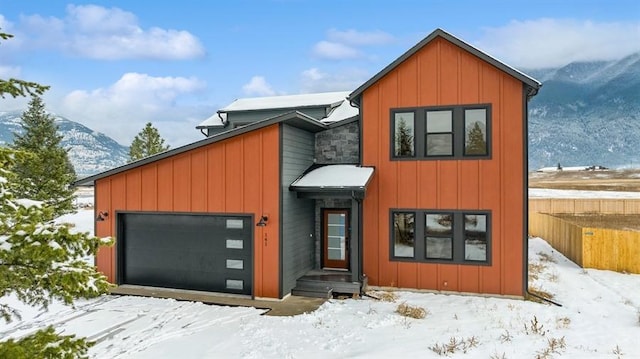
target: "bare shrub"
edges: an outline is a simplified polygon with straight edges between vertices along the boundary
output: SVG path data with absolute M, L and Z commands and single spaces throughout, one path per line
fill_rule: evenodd
M 612 351 L 614 355 L 616 355 L 617 358 L 620 359 L 624 354 L 617 344 L 613 351 Z
M 564 317 L 556 319 L 556 326 L 558 329 L 565 328 L 563 329 L 569 328 L 569 326 L 571 322 L 570 318 L 566 317 Z
M 540 258 L 540 260 L 541 262 L 556 263 L 556 260 L 554 259 L 552 255 L 544 252 L 538 252 L 537 254 Z
M 541 274 L 546 270 L 547 266 L 547 265 L 541 262 L 532 262 L 528 264 L 528 271 L 529 281 L 531 281 L 538 280 Z
M 422 319 L 426 317 L 426 315 L 430 314 L 428 311 L 421 307 L 417 306 L 412 306 L 405 303 L 402 303 L 396 308 L 396 312 L 405 317 L 408 317 L 416 319 Z
M 505 330 L 504 333 L 501 334 L 499 338 L 501 342 L 502 343 L 511 342 L 511 341 L 513 337 L 509 332 L 508 330 Z
M 539 322 L 536 316 L 534 316 L 532 320 L 528 323 L 530 324 L 525 323 L 524 326 L 525 331 L 526 335 L 535 334 L 543 336 L 548 332 L 544 329 L 544 325 Z
M 467 338 L 461 338 L 451 337 L 447 343 L 437 343 L 430 347 L 429 349 L 439 355 L 443 356 L 456 353 L 456 352 L 461 351 L 466 354 L 469 350 L 469 349 L 477 347 L 479 345 L 479 341 L 474 336 Z
M 503 352 L 500 354 L 499 354 L 496 352 L 494 352 L 490 357 L 490 359 L 506 359 L 506 356 L 504 352 Z
M 561 354 L 566 347 L 564 336 L 560 338 L 551 338 L 547 340 L 547 347 L 538 352 L 537 351 L 536 359 L 544 359 L 551 358 L 555 354 Z

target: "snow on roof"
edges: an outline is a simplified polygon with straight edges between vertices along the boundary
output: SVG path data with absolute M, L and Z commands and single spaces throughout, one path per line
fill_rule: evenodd
M 354 165 L 326 165 L 315 169 L 309 172 L 300 178 L 294 181 L 290 186 L 296 189 L 309 188 L 332 188 L 336 189 L 349 188 L 365 188 L 374 171 L 374 167 L 362 167 Z
M 224 127 L 224 124 L 221 119 L 220 116 L 224 119 L 226 120 L 226 115 L 225 113 L 217 114 L 219 113 L 214 113 L 214 114 L 202 122 L 197 126 L 196 127 L 197 129 L 201 128 L 218 127 Z
M 355 107 L 351 106 L 349 101 L 345 100 L 326 117 L 320 120 L 321 122 L 326 123 L 331 123 L 336 122 L 354 117 L 359 114 L 359 109 Z
M 277 96 L 250 98 L 242 98 L 236 100 L 226 107 L 218 111 L 222 112 L 257 110 L 306 107 L 319 106 L 325 106 L 338 103 L 345 100 L 350 92 L 348 91 L 334 92 Z

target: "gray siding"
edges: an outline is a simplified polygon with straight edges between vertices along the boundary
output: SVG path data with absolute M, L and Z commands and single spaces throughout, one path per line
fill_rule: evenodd
M 314 216 L 315 208 L 315 201 L 308 199 L 298 199 L 295 192 L 289 191 L 289 185 L 309 167 L 313 164 L 314 148 L 314 134 L 282 123 L 282 189 L 282 240 L 283 252 L 282 262 L 283 276 L 282 287 L 283 295 L 290 293 L 298 278 L 313 268 L 315 259 Z
M 341 164 L 350 163 L 354 164 L 360 162 L 359 143 L 359 121 L 353 121 L 341 126 L 332 128 L 318 133 L 316 135 L 315 157 L 318 164 Z

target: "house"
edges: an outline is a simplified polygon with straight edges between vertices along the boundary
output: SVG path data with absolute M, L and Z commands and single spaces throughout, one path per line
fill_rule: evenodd
M 116 284 L 200 290 L 245 295 L 255 298 L 282 298 L 290 294 L 328 295 L 332 292 L 358 293 L 366 286 L 477 293 L 521 297 L 526 294 L 527 224 L 527 103 L 542 84 L 442 30 L 438 29 L 351 93 L 312 94 L 236 100 L 197 127 L 207 138 L 79 181 L 83 184 L 95 183 L 95 213 L 104 220 L 95 222 L 97 236 L 117 236 L 116 247 L 101 249 L 96 259 L 97 266 Z

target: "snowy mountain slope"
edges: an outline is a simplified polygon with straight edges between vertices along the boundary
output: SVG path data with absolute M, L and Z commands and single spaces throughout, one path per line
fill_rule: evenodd
M 559 69 L 525 70 L 530 75 L 543 82 L 543 87 L 538 95 L 532 99 L 529 105 L 530 112 L 529 135 L 529 169 L 555 165 L 559 162 L 564 166 L 579 164 L 603 165 L 609 167 L 640 166 L 640 52 L 616 61 L 581 62 L 569 64 Z
M 128 159 L 128 148 L 119 144 L 109 137 L 101 133 L 96 132 L 78 123 L 67 119 L 61 116 L 54 115 L 57 126 L 58 125 L 60 133 L 64 136 L 62 142 L 63 147 L 69 150 L 69 157 L 79 178 L 97 173 L 125 164 Z M 13 112 L 0 112 L 0 146 L 12 143 L 13 139 L 13 133 L 21 130 L 20 121 L 21 112 L 15 111 Z

